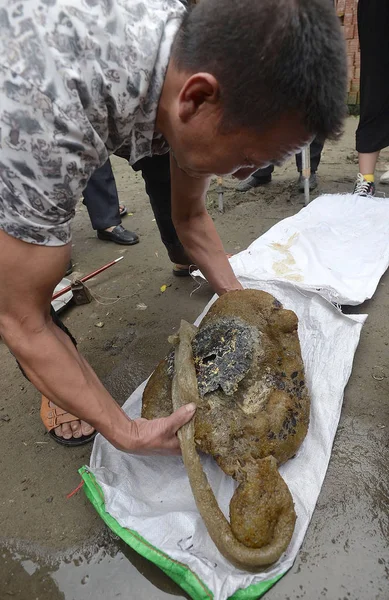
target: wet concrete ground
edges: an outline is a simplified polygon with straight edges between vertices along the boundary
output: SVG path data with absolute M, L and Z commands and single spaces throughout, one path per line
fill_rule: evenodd
M 39 395 L 22 377 L 5 347 L 0 342 L 0 378 L 2 382 L 0 397 L 0 599 L 37 600 L 103 600 L 120 598 L 164 600 L 169 597 L 186 598 L 182 590 L 154 566 L 127 547 L 107 530 L 81 491 L 68 500 L 66 496 L 80 483 L 76 468 L 88 463 L 90 449 L 62 449 L 47 439 L 39 420 Z M 388 507 L 389 353 L 389 277 L 385 274 L 372 301 L 349 310 L 369 314 L 356 354 L 352 376 L 346 390 L 342 414 L 327 475 L 304 543 L 292 570 L 265 595 L 268 600 L 386 600 L 389 596 L 389 511 Z M 191 280 L 178 281 L 173 278 L 144 194 L 142 181 L 121 161 L 116 161 L 115 172 L 120 195 L 133 214 L 125 218 L 124 225 L 139 231 L 142 243 L 128 250 L 98 241 L 91 230 L 85 210 L 81 207 L 75 221 L 73 258 L 76 270 L 84 274 L 123 254 L 124 261 L 90 282 L 96 300 L 83 307 L 69 307 L 63 314 L 64 321 L 76 335 L 80 348 L 116 399 L 122 403 L 142 380 L 147 377 L 167 348 L 167 338 L 181 317 L 194 321 L 212 293 L 206 285 L 191 295 L 196 286 Z M 273 184 L 244 195 L 235 193 L 233 182 L 227 182 L 225 215 L 219 215 L 210 207 L 227 252 L 238 252 L 280 219 L 295 213 L 301 208 L 301 197 L 294 190 L 295 170 L 292 162 L 276 172 Z M 345 136 L 338 145 L 326 145 L 319 171 L 320 187 L 315 194 L 350 190 L 356 170 L 353 134 L 356 121 L 350 118 Z M 170 285 L 164 294 L 159 291 L 162 284 Z M 102 321 L 105 327 L 96 329 L 95 323 Z M 210 193 L 210 203 L 216 201 L 216 195 Z M 148 307 L 140 311 L 139 304 Z

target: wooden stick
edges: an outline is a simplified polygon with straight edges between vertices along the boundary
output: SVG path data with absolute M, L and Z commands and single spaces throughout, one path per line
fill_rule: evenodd
M 310 157 L 310 143 L 302 149 L 302 173 L 304 185 L 305 206 L 307 206 L 310 201 L 310 188 L 309 188 L 311 172 Z
M 99 274 L 100 273 L 105 270 L 112 266 L 124 258 L 123 255 L 100 268 L 89 274 L 80 279 L 81 282 L 84 282 Z M 54 300 L 71 290 L 71 285 L 70 285 L 57 292 L 52 296 L 52 300 Z

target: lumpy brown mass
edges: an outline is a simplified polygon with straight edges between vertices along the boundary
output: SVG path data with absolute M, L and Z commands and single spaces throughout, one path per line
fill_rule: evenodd
M 203 320 L 191 343 L 197 382 L 197 409 L 194 422 L 194 441 L 198 449 L 213 456 L 224 472 L 238 481 L 239 485 L 230 503 L 231 529 L 236 540 L 248 548 L 286 548 L 292 534 L 296 517 L 290 492 L 278 472 L 278 466 L 295 455 L 307 432 L 309 421 L 309 402 L 297 330 L 298 321 L 294 312 L 284 309 L 278 300 L 266 292 L 254 290 L 243 290 L 226 293 L 215 302 Z M 172 412 L 172 378 L 174 370 L 173 360 L 168 358 L 160 363 L 146 386 L 143 396 L 142 416 L 149 419 L 165 416 Z

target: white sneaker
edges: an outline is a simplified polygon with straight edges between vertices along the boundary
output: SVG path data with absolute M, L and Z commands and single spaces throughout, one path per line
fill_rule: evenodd
M 380 179 L 380 183 L 385 184 L 389 184 L 389 170 L 386 171 L 386 172 L 381 175 Z

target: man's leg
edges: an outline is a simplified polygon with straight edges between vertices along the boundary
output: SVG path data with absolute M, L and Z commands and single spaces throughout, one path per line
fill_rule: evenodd
M 310 143 L 310 151 L 311 173 L 309 186 L 311 191 L 317 187 L 317 178 L 316 174 L 321 158 L 321 154 L 325 143 L 316 138 Z M 304 182 L 302 176 L 302 154 L 298 153 L 295 157 L 296 162 L 296 166 L 299 173 L 299 177 L 298 181 L 299 189 L 302 193 L 304 190 Z
M 49 411 L 53 414 L 58 410 L 62 417 L 63 424 L 53 429 L 54 437 L 55 441 L 61 441 L 62 438 L 67 441 L 68 445 L 78 445 L 87 443 L 94 438 L 94 428 L 82 421 L 80 426 L 80 420 L 76 419 L 67 422 L 67 413 L 61 409 L 58 409 L 55 404 L 46 399 L 42 395 L 42 406 L 45 406 L 45 413 Z M 77 347 L 77 342 L 69 330 L 57 315 L 52 305 L 51 306 L 51 317 L 56 326 L 60 328 L 71 340 L 74 346 Z M 29 380 L 18 360 L 17 363 L 22 373 L 27 380 Z
M 245 192 L 258 186 L 266 184 L 271 182 L 272 176 L 274 169 L 274 165 L 270 165 L 266 167 L 259 169 L 252 174 L 249 178 L 239 183 L 236 189 L 241 192 Z
M 83 193 L 84 203 L 87 208 L 93 229 L 97 231 L 98 238 L 120 244 L 129 245 L 137 243 L 139 239 L 136 233 L 126 230 L 121 224 L 119 201 L 116 185 L 110 161 L 108 160 L 105 164 L 93 173 Z
M 163 155 L 156 155 L 142 159 L 133 165 L 133 169 L 137 171 L 141 170 L 145 185 L 146 192 L 149 196 L 150 202 L 160 234 L 161 239 L 167 250 L 170 259 L 175 266 L 173 270 L 174 274 L 187 274 L 188 268 L 192 261 L 188 256 L 179 239 L 172 221 L 171 214 L 170 160 L 168 153 Z

